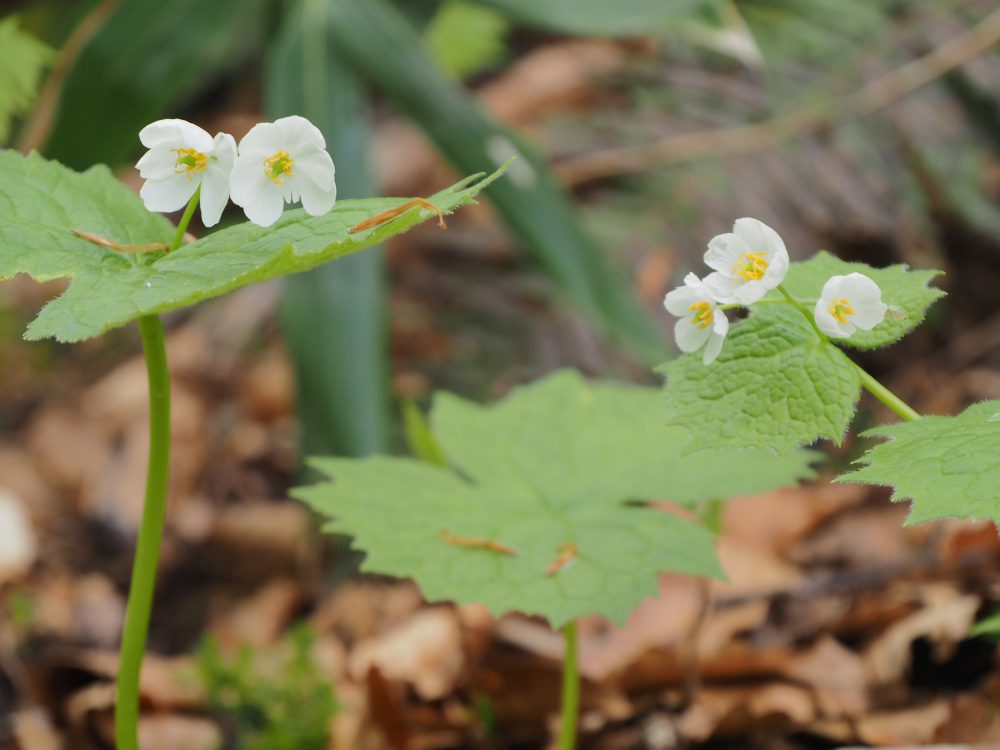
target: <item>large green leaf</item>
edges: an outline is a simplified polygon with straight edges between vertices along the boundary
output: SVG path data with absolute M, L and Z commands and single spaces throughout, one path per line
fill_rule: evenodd
M 449 0 L 440 9 L 425 32 L 425 39 L 430 53 L 441 68 L 457 78 L 462 78 L 489 68 L 497 63 L 506 53 L 505 38 L 511 27 L 502 15 L 488 8 L 477 6 L 465 0 Z
M 61 341 L 75 341 L 91 337 L 145 315 L 177 309 L 249 284 L 308 269 L 379 243 L 434 215 L 428 209 L 414 209 L 373 229 L 350 235 L 347 229 L 376 214 L 402 204 L 407 199 L 371 199 L 340 202 L 329 214 L 310 218 L 301 209 L 286 212 L 274 227 L 264 228 L 247 223 L 223 229 L 167 255 L 157 251 L 138 256 L 126 255 L 91 243 L 73 234 L 75 228 L 125 245 L 169 241 L 174 229 L 165 219 L 146 211 L 139 198 L 118 182 L 104 166 L 79 173 L 34 154 L 24 157 L 11 151 L 0 151 L 0 272 L 0 274 L 0 280 L 23 272 L 39 280 L 68 277 L 73 281 L 65 294 L 48 304 L 27 330 L 29 340 L 51 336 Z M 469 201 L 501 173 L 502 169 L 472 185 L 469 179 L 430 198 L 443 211 L 449 211 Z
M 579 36 L 624 37 L 658 35 L 676 31 L 679 24 L 697 19 L 707 10 L 712 9 L 719 4 L 718 0 L 588 0 L 473 0 L 479 4 L 492 7 L 519 22 L 557 32 Z
M 766 305 L 754 311 L 750 318 L 733 326 L 718 359 L 712 365 L 703 365 L 701 352 L 685 355 L 663 367 L 667 375 L 667 409 L 671 423 L 688 429 L 692 435 L 690 451 L 724 447 L 761 447 L 783 452 L 823 437 L 840 442 L 853 415 L 861 387 L 857 367 L 838 349 L 820 338 L 800 312 L 790 306 Z
M 186 100 L 213 83 L 221 70 L 239 63 L 259 36 L 267 0 L 129 0 L 121 4 L 76 61 L 63 87 L 58 115 L 44 153 L 78 169 L 100 162 L 116 165 L 129 161 L 139 147 L 137 134 L 146 123 L 171 114 L 177 103 Z
M 35 99 L 42 74 L 52 57 L 52 50 L 33 36 L 21 30 L 16 16 L 0 20 L 0 114 L 0 144 L 6 142 L 10 134 L 11 123 L 14 118 L 25 113 Z
M 412 118 L 460 172 L 479 170 L 517 156 L 509 178 L 492 187 L 487 193 L 506 223 L 561 286 L 565 294 L 611 334 L 648 358 L 662 357 L 664 343 L 650 318 L 641 308 L 622 275 L 596 244 L 581 231 L 581 224 L 561 186 L 543 160 L 522 140 L 492 120 L 462 88 L 444 76 L 426 52 L 418 34 L 400 13 L 384 0 L 343 0 L 330 7 L 330 25 L 337 51 L 346 58 L 359 74 L 373 80 L 401 112 Z
M 656 591 L 656 571 L 675 571 L 708 576 L 720 575 L 708 530 L 641 502 L 660 498 L 684 504 L 772 488 L 812 474 L 807 465 L 814 456 L 801 451 L 782 458 L 764 450 L 721 451 L 684 458 L 679 455 L 686 438 L 685 431 L 666 427 L 657 411 L 662 399 L 655 389 L 586 384 L 576 373 L 561 372 L 518 390 L 496 406 L 483 408 L 446 394 L 435 399 L 431 429 L 451 468 L 392 458 L 316 459 L 313 464 L 334 481 L 296 490 L 294 494 L 333 519 L 327 528 L 354 536 L 356 545 L 367 552 L 364 570 L 414 578 L 428 598 L 483 603 L 498 615 L 512 610 L 545 616 L 555 628 L 579 616 L 601 613 L 621 623 L 639 602 Z
M 956 417 L 930 416 L 909 422 L 877 427 L 864 434 L 890 439 L 866 453 L 859 461 L 866 466 L 839 477 L 840 481 L 894 486 L 893 500 L 913 500 L 907 523 L 912 524 L 952 517 L 1000 521 L 1000 400 L 975 404 Z
M 885 346 L 897 341 L 914 329 L 924 320 L 928 308 L 946 293 L 928 284 L 942 272 L 934 270 L 910 270 L 905 264 L 877 269 L 862 263 L 846 262 L 826 252 L 822 251 L 808 261 L 792 264 L 783 285 L 796 298 L 814 301 L 819 298 L 823 285 L 832 275 L 845 275 L 856 272 L 866 275 L 878 284 L 882 292 L 882 299 L 891 308 L 884 321 L 869 331 L 858 330 L 850 338 L 837 340 L 836 344 L 861 349 L 870 349 Z M 771 298 L 781 299 L 780 293 L 772 292 Z
M 381 248 L 374 248 L 332 265 L 323 265 L 304 274 L 291 276 L 283 281 L 280 308 L 283 335 L 294 366 L 303 455 L 323 453 L 357 456 L 387 450 L 389 413 L 387 311 Z M 265 108 L 270 118 L 301 113 L 321 129 L 336 163 L 340 198 L 363 198 L 374 193 L 367 157 L 369 121 L 363 88 L 355 75 L 332 50 L 325 19 L 330 0 L 309 0 L 287 14 L 281 33 L 269 48 L 265 64 Z

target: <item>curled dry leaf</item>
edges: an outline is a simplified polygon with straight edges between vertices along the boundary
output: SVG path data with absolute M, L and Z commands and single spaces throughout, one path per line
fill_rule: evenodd
M 462 634 L 458 617 L 451 607 L 437 607 L 418 612 L 393 630 L 358 645 L 350 656 L 349 671 L 355 679 L 361 680 L 375 667 L 387 680 L 410 682 L 421 697 L 427 700 L 443 698 L 453 691 L 465 667 L 465 659 L 462 644 Z

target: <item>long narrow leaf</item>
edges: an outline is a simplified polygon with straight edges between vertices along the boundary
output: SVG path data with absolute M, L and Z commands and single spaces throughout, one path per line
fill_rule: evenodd
M 720 0 L 469 0 L 475 3 L 496 9 L 515 21 L 560 33 L 581 36 L 621 37 L 648 36 L 676 31 L 679 23 L 695 20 L 703 13 L 718 6 Z
M 144 125 L 171 112 L 172 108 L 212 82 L 214 75 L 240 59 L 239 51 L 258 36 L 266 0 L 128 0 L 121 4 L 77 60 L 66 81 L 54 127 L 44 151 L 46 155 L 78 170 L 100 162 L 118 165 L 128 160 L 139 147 L 136 134 Z
M 388 410 L 385 296 L 382 280 L 383 262 L 379 248 L 284 280 L 281 299 L 281 324 L 296 376 L 303 455 L 332 454 L 356 456 L 386 451 Z M 340 197 L 369 197 L 372 187 L 366 159 L 367 119 L 359 81 L 340 59 L 330 54 L 325 19 L 329 0 L 307 0 L 288 16 L 282 32 L 269 51 L 266 63 L 265 107 L 271 118 L 298 113 L 310 118 L 324 133 L 329 149 L 335 160 Z
M 634 297 L 622 275 L 580 228 L 580 221 L 563 190 L 543 160 L 526 143 L 491 118 L 468 93 L 441 74 L 424 49 L 414 28 L 386 0 L 341 0 L 331 6 L 330 25 L 336 48 L 360 73 L 374 81 L 398 109 L 413 119 L 460 172 L 486 170 L 513 156 L 519 157 L 506 180 L 491 187 L 487 194 L 507 224 L 561 286 L 567 296 L 614 336 L 642 357 L 663 359 L 661 337 Z

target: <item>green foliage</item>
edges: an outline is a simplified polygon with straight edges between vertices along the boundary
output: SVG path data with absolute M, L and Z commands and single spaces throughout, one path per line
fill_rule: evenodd
M 945 294 L 941 289 L 929 287 L 930 282 L 942 272 L 934 270 L 910 270 L 905 264 L 877 269 L 862 263 L 848 263 L 822 250 L 808 261 L 792 264 L 783 285 L 794 298 L 810 300 L 818 299 L 824 284 L 832 275 L 845 275 L 856 272 L 866 275 L 880 286 L 883 301 L 891 308 L 884 321 L 869 331 L 858 330 L 849 338 L 835 341 L 839 345 L 861 349 L 873 349 L 894 343 L 914 329 L 923 321 L 930 306 Z M 770 296 L 778 300 L 781 294 L 774 292 Z
M 487 196 L 508 227 L 573 302 L 604 327 L 605 332 L 651 361 L 662 356 L 662 336 L 637 300 L 621 272 L 594 241 L 583 233 L 580 220 L 560 183 L 542 157 L 513 132 L 495 122 L 461 86 L 444 76 L 426 51 L 419 34 L 395 7 L 384 0 L 343 0 L 329 6 L 330 31 L 337 51 L 359 75 L 371 80 L 400 112 L 413 120 L 460 173 L 481 169 L 484 164 L 497 164 L 516 154 L 509 178 L 492 185 Z
M 79 341 L 146 315 L 182 308 L 245 285 L 300 271 L 360 251 L 408 229 L 434 214 L 427 209 L 415 209 L 373 229 L 350 235 L 348 229 L 369 217 L 403 203 L 406 199 L 371 199 L 339 202 L 332 212 L 312 218 L 300 210 L 287 211 L 275 226 L 266 229 L 247 222 L 216 232 L 166 256 L 160 251 L 131 256 L 96 245 L 74 235 L 72 229 L 93 233 L 122 244 L 169 242 L 174 229 L 163 217 L 147 212 L 139 199 L 101 166 L 79 174 L 35 154 L 24 157 L 9 151 L 0 153 L 0 170 L 6 176 L 0 187 L 0 280 L 23 272 L 39 280 L 68 277 L 74 280 L 67 292 L 47 305 L 29 327 L 26 337 L 33 340 L 51 336 L 61 341 Z M 503 172 L 503 168 L 476 183 L 472 177 L 430 198 L 445 213 L 469 201 Z
M 199 651 L 199 668 L 212 709 L 228 717 L 238 737 L 237 750 L 325 750 L 329 739 L 329 721 L 339 708 L 332 689 L 317 671 L 311 656 L 313 637 L 308 628 L 302 626 L 291 631 L 282 647 L 266 654 L 256 653 L 245 645 L 232 660 L 225 658 L 214 640 L 205 641 Z
M 861 384 L 856 367 L 841 351 L 822 340 L 799 310 L 783 305 L 764 305 L 754 309 L 749 319 L 733 325 L 718 359 L 710 366 L 703 366 L 701 353 L 688 354 L 664 366 L 670 423 L 687 429 L 692 436 L 688 451 L 750 446 L 784 452 L 824 437 L 839 443 L 853 415 Z
M 121 3 L 75 62 L 63 86 L 58 115 L 43 153 L 71 167 L 83 169 L 95 163 L 122 164 L 131 159 L 139 148 L 137 133 L 146 124 L 176 110 L 176 105 L 210 86 L 222 71 L 239 64 L 263 31 L 265 0 L 131 0 Z
M 312 464 L 334 481 L 296 490 L 293 494 L 332 518 L 328 530 L 353 535 L 357 546 L 368 553 L 363 570 L 415 578 L 427 598 L 483 603 L 497 615 L 514 610 L 546 617 L 555 628 L 586 614 L 601 613 L 621 623 L 641 599 L 656 592 L 654 573 L 668 570 L 716 577 L 721 574 L 708 530 L 642 502 L 659 498 L 690 506 L 702 500 L 767 489 L 808 476 L 812 454 L 800 451 L 781 459 L 768 451 L 720 451 L 679 458 L 685 434 L 663 424 L 660 395 L 653 389 L 586 384 L 579 375 L 565 371 L 516 390 L 500 403 L 487 409 L 446 394 L 436 397 L 431 420 L 433 436 L 451 468 L 398 458 L 314 459 Z
M 1000 641 L 1000 609 L 994 611 L 975 624 L 968 634 L 972 637 L 984 637 L 996 641 Z
M 911 422 L 878 427 L 864 434 L 890 439 L 870 450 L 860 460 L 866 466 L 837 478 L 842 481 L 894 486 L 893 500 L 913 499 L 907 523 L 913 524 L 950 517 L 984 519 L 1000 523 L 1000 400 L 975 404 L 956 417 L 930 416 Z
M 490 68 L 500 61 L 506 53 L 505 38 L 509 30 L 509 24 L 502 15 L 491 9 L 477 6 L 463 0 L 449 0 L 438 11 L 425 33 L 425 40 L 430 53 L 446 72 L 457 78 L 462 78 Z
M 695 19 L 718 4 L 718 0 L 618 0 L 614 3 L 607 0 L 473 0 L 479 4 L 494 8 L 517 22 L 560 33 L 581 36 L 616 37 L 648 36 L 652 34 L 664 34 L 677 30 L 678 24 Z
M 378 247 L 282 280 L 279 317 L 282 333 L 295 373 L 301 456 L 322 453 L 356 456 L 388 450 L 389 388 L 387 301 L 382 250 Z M 288 6 L 282 29 L 269 46 L 265 57 L 264 106 L 268 119 L 297 114 L 307 117 L 324 133 L 328 149 L 335 157 L 339 199 L 368 197 L 376 193 L 367 156 L 370 152 L 367 96 L 362 82 L 337 54 L 327 30 L 326 17 L 329 0 L 313 0 Z
M 26 112 L 35 99 L 43 72 L 52 57 L 52 50 L 33 36 L 21 30 L 16 16 L 10 16 L 0 21 L 0 113 L 0 144 L 6 142 L 10 135 L 12 120 Z

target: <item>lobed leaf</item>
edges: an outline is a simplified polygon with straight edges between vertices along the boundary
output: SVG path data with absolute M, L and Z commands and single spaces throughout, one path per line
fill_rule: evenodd
M 450 468 L 400 458 L 314 459 L 313 465 L 333 480 L 292 492 L 331 518 L 328 530 L 353 535 L 356 545 L 367 552 L 363 570 L 415 579 L 427 598 L 482 603 L 498 616 L 511 610 L 544 616 L 555 628 L 583 615 L 600 613 L 621 623 L 643 598 L 656 593 L 656 572 L 671 571 L 708 576 L 721 576 L 709 530 L 640 501 L 659 499 L 690 505 L 702 500 L 773 488 L 811 475 L 812 454 L 801 450 L 783 458 L 762 450 L 720 451 L 681 458 L 678 452 L 687 438 L 683 430 L 666 427 L 659 413 L 660 396 L 655 389 L 586 384 L 577 373 L 563 372 L 517 390 L 494 407 L 481 407 L 449 395 L 437 395 L 431 417 L 432 432 Z
M 859 349 L 871 349 L 886 346 L 897 341 L 914 329 L 923 321 L 930 306 L 938 299 L 946 295 L 944 291 L 929 286 L 930 282 L 943 272 L 935 270 L 911 270 L 904 264 L 877 269 L 862 263 L 844 261 L 822 250 L 808 261 L 792 264 L 783 285 L 796 298 L 816 301 L 819 297 L 824 284 L 832 275 L 845 275 L 856 272 L 866 275 L 881 287 L 883 301 L 892 308 L 884 321 L 870 331 L 859 330 L 849 338 L 836 340 L 836 344 Z M 780 293 L 772 292 L 771 297 L 780 299 Z
M 988 401 L 971 406 L 956 417 L 930 416 L 910 422 L 877 427 L 864 434 L 890 439 L 868 451 L 860 460 L 865 466 L 839 477 L 837 481 L 894 486 L 893 500 L 913 500 L 907 525 L 951 517 L 1000 521 L 1000 401 Z
M 300 209 L 287 211 L 275 226 L 264 228 L 247 223 L 220 230 L 167 255 L 159 252 L 130 257 L 75 236 L 71 230 L 81 230 L 125 244 L 169 242 L 175 229 L 161 216 L 147 212 L 140 200 L 101 166 L 80 174 L 34 154 L 24 157 L 10 151 L 0 151 L 0 168 L 6 179 L 0 183 L 0 280 L 23 272 L 39 280 L 68 277 L 73 280 L 65 294 L 49 303 L 27 329 L 27 339 L 53 337 L 61 341 L 76 341 L 92 337 L 140 317 L 185 307 L 245 285 L 305 270 L 375 245 L 435 215 L 427 209 L 415 209 L 370 230 L 348 235 L 349 228 L 372 216 L 406 202 L 405 197 L 342 201 L 328 214 L 313 218 Z M 429 198 L 445 213 L 467 202 L 505 171 L 506 165 L 482 180 L 468 179 Z
M 790 306 L 766 305 L 756 309 L 748 320 L 734 324 L 718 359 L 709 366 L 702 365 L 702 353 L 687 354 L 660 368 L 667 374 L 668 422 L 687 429 L 692 435 L 688 451 L 743 447 L 766 448 L 782 453 L 825 437 L 839 443 L 853 415 L 861 386 L 856 366 L 838 349 L 821 339 L 801 313 Z

